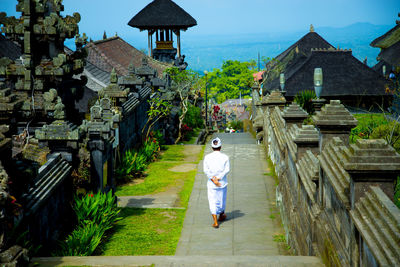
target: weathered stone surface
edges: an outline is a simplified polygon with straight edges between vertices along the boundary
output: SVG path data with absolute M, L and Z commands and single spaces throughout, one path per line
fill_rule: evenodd
M 343 151 L 345 148 L 344 144 L 340 138 L 335 137 L 329 142 L 318 157 L 321 167 L 325 174 L 324 179 L 328 179 L 330 183 L 334 189 L 338 197 L 344 205 L 345 207 L 350 208 L 350 175 L 344 170 L 343 164 L 341 160 L 343 157 Z
M 394 184 L 400 170 L 400 155 L 395 152 L 394 148 L 388 145 L 385 140 L 381 139 L 375 140 L 371 139 L 369 140 L 359 139 L 353 144 L 343 150 L 343 157 L 341 160 L 345 170 L 351 175 L 350 189 L 351 191 L 351 202 L 354 207 L 354 203 L 368 191 L 370 186 L 380 186 L 382 190 L 386 193 L 389 198 L 393 200 L 394 194 Z
M 356 240 L 361 252 L 360 258 L 364 259 L 363 266 L 369 266 L 374 265 L 375 261 L 379 266 L 400 266 L 400 211 L 379 187 L 371 186 L 368 192 L 360 200 L 356 202 L 354 209 L 350 211 L 351 217 L 358 231 L 362 237 L 360 240 Z
M 355 144 L 351 144 L 349 147 L 344 150 L 344 156 L 342 159 L 343 165 L 346 171 L 351 172 L 358 172 L 362 173 L 371 172 L 379 172 L 380 175 L 385 176 L 384 173 L 395 172 L 400 172 L 400 155 L 395 151 L 393 147 L 389 146 L 385 140 L 381 139 L 358 139 Z
M 317 157 L 309 150 L 308 150 L 296 165 L 298 170 L 299 176 L 310 199 L 314 203 L 316 203 L 316 187 L 318 183 L 319 177 L 319 162 Z
M 261 102 L 262 105 L 271 106 L 279 106 L 282 110 L 286 102 L 286 100 L 285 98 L 280 91 L 276 90 L 274 91 L 272 91 L 270 95 L 266 96 L 266 97 L 264 96 Z
M 294 136 L 293 135 L 293 140 L 296 144 L 298 146 L 305 146 L 309 147 L 318 146 L 319 140 L 319 133 L 315 127 L 316 126 L 310 125 L 302 125 L 302 127 L 297 129 Z
M 0 263 L 4 266 L 11 267 L 28 266 L 29 261 L 28 250 L 16 245 L 1 253 L 0 254 Z
M 282 115 L 286 122 L 286 123 L 291 124 L 297 124 L 299 127 L 303 122 L 308 116 L 308 113 L 303 109 L 296 103 L 295 102 L 284 108 L 283 113 Z
M 340 102 L 339 100 L 331 100 L 329 104 L 325 105 L 321 110 L 321 111 L 316 113 L 312 118 L 314 122 L 317 127 L 323 129 L 328 127 L 333 129 L 336 128 L 339 130 L 347 130 L 349 131 L 356 126 L 358 122 L 350 113 Z

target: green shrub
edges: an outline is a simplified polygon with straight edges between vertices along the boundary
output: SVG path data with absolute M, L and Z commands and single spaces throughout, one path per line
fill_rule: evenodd
M 75 204 L 73 208 L 77 217 L 78 224 L 85 225 L 88 221 L 103 226 L 107 231 L 118 218 L 119 211 L 116 204 L 115 198 L 112 194 L 112 190 L 107 193 L 88 194 L 81 198 L 77 196 L 74 198 Z
M 399 209 L 400 209 L 400 175 L 398 178 L 397 176 L 396 186 L 395 184 L 394 198 L 394 202 Z
M 201 108 L 193 105 L 189 104 L 187 112 L 183 121 L 183 124 L 185 124 L 189 127 L 193 129 L 198 128 L 203 128 L 204 126 L 204 122 L 202 116 Z
M 61 248 L 56 254 L 55 256 L 90 256 L 95 250 L 100 243 L 105 231 L 102 227 L 100 227 L 92 222 L 80 226 L 71 233 L 64 242 L 60 243 Z
M 108 193 L 87 194 L 81 198 L 77 196 L 74 199 L 75 203 L 73 209 L 77 217 L 77 228 L 67 237 L 65 241 L 60 243 L 60 250 L 55 254 L 58 256 L 90 256 L 100 243 L 102 238 L 107 230 L 111 229 L 116 221 L 121 220 L 118 216 L 120 211 L 116 204 L 115 198 L 110 190 Z
M 389 124 L 387 120 L 384 116 L 384 114 L 374 114 L 370 113 L 372 114 L 357 114 L 353 116 L 358 120 L 358 125 L 354 128 L 351 130 L 350 137 L 350 142 L 353 143 L 358 139 L 369 139 L 371 135 L 375 128 L 381 125 Z
M 312 102 L 313 101 L 311 100 L 316 98 L 316 95 L 314 91 L 310 90 L 306 90 L 300 92 L 295 96 L 294 101 L 295 102 L 298 104 L 306 111 L 310 114 L 313 114 L 315 110 L 314 109 Z
M 129 176 L 140 175 L 147 167 L 148 163 L 156 159 L 158 154 L 160 151 L 160 146 L 158 140 L 155 138 L 150 138 L 146 140 L 142 148 L 137 151 L 133 149 L 131 150 L 127 150 L 124 155 L 121 161 L 118 165 L 115 171 L 116 176 L 117 180 L 125 181 Z
M 229 127 L 231 127 L 236 130 L 242 130 L 243 128 L 243 121 L 238 120 L 236 121 L 237 120 L 233 120 L 229 122 Z
M 399 154 L 400 150 L 400 125 L 397 121 L 392 121 L 392 122 L 380 125 L 373 129 L 373 130 L 370 136 L 371 139 L 382 139 L 386 140 L 389 145 L 393 146 L 393 147 Z

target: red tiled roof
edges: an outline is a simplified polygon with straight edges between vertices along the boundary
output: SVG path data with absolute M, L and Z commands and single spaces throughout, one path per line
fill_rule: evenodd
M 170 65 L 155 60 L 149 57 L 116 35 L 115 37 L 105 39 L 89 43 L 86 47 L 88 53 L 87 60 L 99 68 L 110 73 L 113 67 L 119 76 L 124 76 L 128 74 L 128 67 L 132 62 L 135 68 L 142 66 L 142 58 L 147 57 L 149 66 L 157 70 L 158 76 L 161 77 L 166 68 L 170 67 Z
M 262 76 L 265 71 L 259 71 L 261 72 L 253 73 L 254 81 L 258 81 L 262 80 Z

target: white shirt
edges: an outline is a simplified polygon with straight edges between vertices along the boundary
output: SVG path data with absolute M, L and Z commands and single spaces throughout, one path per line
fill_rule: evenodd
M 225 154 L 224 154 L 219 151 L 214 151 L 214 152 L 207 154 L 204 159 L 203 166 L 204 172 L 208 178 L 207 186 L 213 188 L 223 188 L 227 186 L 227 179 L 226 175 L 229 173 L 230 169 L 229 157 Z M 211 180 L 214 176 L 218 178 L 221 185 L 220 187 L 216 186 Z

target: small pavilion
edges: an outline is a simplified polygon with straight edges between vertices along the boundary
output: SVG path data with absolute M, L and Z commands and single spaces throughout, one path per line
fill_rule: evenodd
M 180 30 L 186 31 L 190 27 L 197 25 L 196 21 L 192 16 L 171 0 L 155 0 L 144 8 L 129 21 L 128 25 L 140 29 L 140 31 L 147 30 L 148 32 L 148 55 L 159 61 L 171 63 L 174 62 L 176 56 L 181 59 Z M 177 49 L 173 47 L 174 35 L 176 36 L 177 44 Z M 153 37 L 154 33 L 156 37 L 155 48 L 153 50 Z

